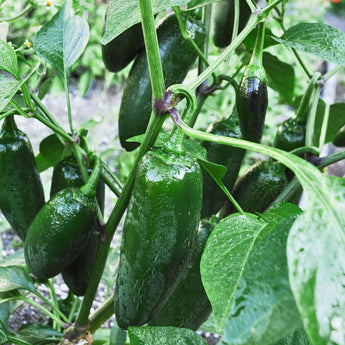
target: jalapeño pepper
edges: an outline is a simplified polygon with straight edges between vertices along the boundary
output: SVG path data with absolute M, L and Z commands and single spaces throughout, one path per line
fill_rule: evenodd
M 28 136 L 17 128 L 13 116 L 8 116 L 4 122 L 0 134 L 0 208 L 3 214 L 13 229 L 24 242 L 29 227 L 35 216 L 45 203 L 43 188 L 36 164 L 32 148 Z
M 281 163 L 270 160 L 265 160 L 253 164 L 250 168 L 236 183 L 232 195 L 242 208 L 243 211 L 252 213 L 257 212 L 262 212 L 271 204 L 284 188 L 287 183 L 287 178 L 285 172 L 285 166 Z M 227 201 L 221 212 L 221 219 L 232 213 L 238 212 L 231 202 Z
M 141 160 L 138 165 L 132 193 L 129 203 L 123 230 L 118 276 L 115 288 L 115 313 L 117 322 L 120 327 L 126 330 L 128 326 L 140 326 L 150 321 L 164 304 L 181 276 L 192 252 L 198 229 L 202 199 L 202 174 L 200 166 L 196 160 L 184 152 L 183 145 L 183 133 L 175 128 L 166 145 L 160 149 L 154 149 L 146 154 Z
M 44 280 L 52 277 L 60 273 L 76 259 L 86 244 L 97 214 L 95 196 L 101 168 L 100 160 L 97 158 L 93 173 L 92 172 L 89 181 L 79 189 L 73 187 L 64 189 L 58 193 L 45 204 L 35 217 L 29 228 L 26 239 L 24 250 L 26 263 L 31 272 L 40 279 Z
M 62 271 L 63 278 L 70 291 L 79 296 L 84 295 L 87 287 L 97 252 L 98 248 L 100 235 L 98 231 L 100 227 L 99 221 L 96 218 L 95 221 L 91 228 L 89 237 L 85 246 L 75 260 Z M 81 187 L 84 183 L 80 169 L 74 157 L 71 156 L 58 163 L 53 172 L 51 190 L 51 197 L 61 190 L 71 187 Z M 104 198 L 105 186 L 103 181 L 99 180 L 96 191 L 96 198 L 102 214 L 104 211 Z M 88 170 L 89 175 L 93 172 L 90 167 Z
M 259 26 L 256 41 L 251 59 L 245 70 L 236 95 L 236 104 L 240 127 L 243 139 L 255 142 L 260 142 L 262 137 L 263 132 L 268 101 L 266 78 L 266 74 L 263 67 L 262 58 L 264 39 L 264 23 L 260 23 Z

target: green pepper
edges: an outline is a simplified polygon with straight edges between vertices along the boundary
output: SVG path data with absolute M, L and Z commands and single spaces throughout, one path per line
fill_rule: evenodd
M 76 259 L 86 244 L 97 214 L 96 209 L 96 201 L 95 196 L 101 168 L 100 160 L 96 159 L 94 170 L 90 177 L 89 181 L 79 189 L 74 187 L 66 188 L 59 192 L 45 204 L 37 214 L 30 226 L 27 235 L 24 248 L 25 258 L 28 267 L 32 273 L 42 280 L 50 278 L 60 273 Z
M 118 72 L 127 66 L 144 47 L 144 41 L 141 23 L 137 23 L 127 29 L 108 43 L 102 46 L 102 57 L 106 68 L 111 72 Z
M 126 142 L 128 138 L 145 133 L 146 129 L 152 110 L 152 92 L 148 65 L 145 51 L 142 51 L 136 58 L 128 76 L 124 89 L 121 102 L 119 116 L 119 138 L 122 147 L 129 151 L 134 149 L 140 145 L 134 142 Z M 157 32 L 161 59 L 165 83 L 168 86 L 182 82 L 191 67 L 197 58 L 197 54 L 192 44 L 182 37 L 176 16 L 173 14 L 166 17 L 158 27 Z M 205 28 L 198 22 L 189 15 L 186 25 L 196 44 L 201 47 L 205 37 Z
M 236 181 L 241 165 L 245 152 L 245 150 L 230 146 L 226 146 L 211 142 L 203 142 L 202 145 L 207 149 L 207 160 L 217 164 L 223 165 L 228 169 L 222 180 L 227 189 L 231 191 Z M 210 216 L 217 213 L 227 199 L 227 197 L 210 175 L 205 171 L 203 169 L 203 202 L 201 216 L 202 218 Z M 241 138 L 241 133 L 239 127 L 238 119 L 235 108 L 233 112 L 228 118 L 220 120 L 212 124 L 211 128 L 207 131 L 210 133 L 227 137 Z
M 245 70 L 236 95 L 236 104 L 240 127 L 243 139 L 255 142 L 260 142 L 262 137 L 263 132 L 268 101 L 266 78 L 266 74 L 262 62 L 262 55 L 264 40 L 264 23 L 260 23 L 253 53 L 250 61 Z
M 154 326 L 170 326 L 188 328 L 196 330 L 200 327 L 202 323 L 206 321 L 212 310 L 210 302 L 207 296 L 201 280 L 200 267 L 200 261 L 207 240 L 211 232 L 218 220 L 214 216 L 209 219 L 202 219 L 199 225 L 199 229 L 194 250 L 190 260 L 177 286 L 172 293 L 163 307 L 150 322 L 149 325 Z
M 27 135 L 17 128 L 13 116 L 8 116 L 4 122 L 0 134 L 0 209 L 11 226 L 20 238 L 24 241 L 29 227 L 37 212 L 41 209 L 45 202 L 43 189 L 31 144 Z
M 163 148 L 150 151 L 142 158 L 138 165 L 132 194 L 130 199 L 123 229 L 118 275 L 115 290 L 115 313 L 117 322 L 120 327 L 126 330 L 128 326 L 140 326 L 150 321 L 164 304 L 185 268 L 192 251 L 197 234 L 202 201 L 202 174 L 201 169 L 196 159 L 183 152 L 180 139 L 184 135 L 176 129 L 171 136 L 169 141 Z
M 84 295 L 88 284 L 92 268 L 94 263 L 98 248 L 100 235 L 99 232 L 100 225 L 98 220 L 96 219 L 92 227 L 86 244 L 76 259 L 61 272 L 65 283 L 74 294 L 80 296 Z M 59 163 L 55 167 L 53 172 L 50 196 L 53 197 L 58 192 L 66 188 L 73 187 L 80 187 L 84 184 L 81 172 L 75 158 L 71 156 L 66 158 Z M 99 180 L 96 191 L 96 198 L 102 214 L 104 211 L 104 200 L 105 186 L 103 181 Z M 92 169 L 88 168 L 88 173 L 92 174 Z
M 227 46 L 231 43 L 233 33 L 235 8 L 234 0 L 224 0 L 214 4 L 213 15 L 213 42 L 218 48 L 223 48 Z M 250 16 L 251 12 L 250 8 L 245 0 L 240 0 L 239 3 L 240 6 L 239 11 L 239 26 L 238 30 L 241 31 L 245 26 Z
M 281 163 L 270 160 L 266 160 L 258 162 L 251 166 L 247 172 L 236 182 L 232 195 L 245 212 L 255 213 L 256 212 L 262 212 L 271 204 L 284 188 L 287 183 L 287 178 L 285 172 L 285 166 Z M 221 219 L 232 213 L 238 212 L 231 202 L 227 201 L 221 212 Z
M 305 135 L 306 125 L 302 123 L 297 122 L 295 118 L 289 118 L 284 121 L 279 125 L 273 144 L 274 147 L 287 151 L 291 151 L 297 148 L 301 147 L 305 145 Z

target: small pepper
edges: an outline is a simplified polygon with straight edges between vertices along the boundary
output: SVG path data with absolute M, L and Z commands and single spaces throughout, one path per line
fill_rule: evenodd
M 76 259 L 86 244 L 96 217 L 96 190 L 100 175 L 101 167 L 100 161 L 97 157 L 93 172 L 88 182 L 79 189 L 73 187 L 64 189 L 58 193 L 46 203 L 38 213 L 31 224 L 27 234 L 24 250 L 26 263 L 31 272 L 43 281 L 60 273 Z
M 62 271 L 62 274 L 64 281 L 74 295 L 81 296 L 85 294 L 97 252 L 100 239 L 99 229 L 100 225 L 98 219 L 95 219 L 95 221 L 91 228 L 89 237 L 85 246 L 75 260 Z M 80 187 L 84 184 L 81 172 L 75 158 L 71 156 L 66 158 L 55 166 L 52 177 L 51 196 L 52 197 L 58 192 L 66 188 L 73 187 Z M 105 187 L 104 182 L 100 179 L 97 186 L 96 198 L 102 214 L 104 211 L 104 207 Z M 93 172 L 90 167 L 88 170 L 89 175 Z
M 256 41 L 251 59 L 245 70 L 236 95 L 236 105 L 240 127 L 243 139 L 254 142 L 260 142 L 263 134 L 266 112 L 268 104 L 267 86 L 266 81 L 267 80 L 265 71 L 263 67 L 262 58 L 264 39 L 264 23 L 260 23 L 259 26 Z

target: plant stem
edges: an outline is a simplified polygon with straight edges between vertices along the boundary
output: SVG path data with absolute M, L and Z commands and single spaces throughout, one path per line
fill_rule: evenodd
M 66 95 L 67 108 L 68 114 L 68 119 L 71 133 L 73 133 L 73 123 L 71 110 L 70 95 L 69 84 L 69 80 L 65 75 L 64 80 L 64 87 Z
M 119 179 L 108 166 L 108 165 L 103 163 L 103 168 L 110 176 L 122 191 L 123 188 L 123 185 L 121 181 Z
M 173 120 L 181 129 L 185 134 L 196 139 L 214 142 L 220 144 L 236 147 L 260 153 L 279 161 L 288 167 L 296 174 L 297 178 L 301 181 L 304 188 L 308 188 L 309 191 L 313 190 L 313 183 L 320 178 L 319 172 L 317 168 L 314 169 L 312 165 L 304 160 L 288 152 L 279 149 L 248 141 L 241 139 L 220 136 L 203 132 L 190 128 L 182 121 L 180 117 L 174 117 Z
M 209 38 L 209 34 L 211 29 L 211 23 L 212 5 L 207 5 L 203 7 L 203 16 L 202 20 L 205 27 L 206 35 L 202 49 L 202 52 L 207 61 L 208 61 Z M 198 74 L 202 73 L 205 69 L 206 65 L 201 57 L 199 60 L 198 69 Z
M 101 174 L 101 178 L 110 189 L 116 196 L 117 197 L 119 197 L 121 193 L 112 182 L 107 175 L 103 172 Z
M 103 321 L 108 319 L 113 315 L 114 311 L 114 294 L 112 294 L 90 317 L 89 329 L 91 333 L 92 333 L 101 326 L 101 325 L 105 322 Z
M 321 93 L 321 89 L 319 86 L 314 92 L 308 118 L 306 130 L 306 138 L 305 142 L 306 146 L 313 146 L 314 132 L 316 116 L 317 109 L 319 98 Z
M 23 11 L 18 13 L 18 14 L 13 17 L 3 18 L 0 19 L 0 23 L 4 22 L 8 22 L 15 21 L 15 20 L 29 12 L 33 7 L 31 4 L 29 5 L 25 8 L 24 9 Z
M 273 8 L 284 0 L 275 0 L 265 8 L 260 11 L 258 15 L 252 15 L 249 19 L 247 24 L 243 30 L 239 34 L 231 43 L 206 70 L 202 73 L 190 84 L 188 88 L 192 91 L 194 90 L 216 70 L 223 61 L 229 57 L 231 53 L 235 50 L 257 25 Z
M 40 293 L 36 293 L 36 296 L 40 298 L 43 301 L 49 306 L 53 309 L 54 312 L 59 315 L 61 319 L 68 323 L 69 321 L 66 317 L 59 309 L 57 306 L 57 304 L 55 305 L 51 303 L 48 299 L 41 294 Z
M 48 120 L 49 120 L 57 127 L 61 129 L 63 129 L 63 128 L 55 119 L 49 111 L 42 102 L 37 95 L 33 94 L 31 94 L 31 97 L 36 104 L 42 111 L 46 116 Z
M 323 75 L 323 78 L 324 82 L 325 82 L 331 78 L 333 76 L 343 70 L 344 70 L 345 67 L 341 65 L 339 65 L 335 67 L 331 70 Z
M 15 299 L 21 300 L 25 302 L 30 304 L 38 309 L 48 316 L 59 325 L 63 328 L 67 327 L 66 326 L 63 322 L 47 309 L 38 303 L 33 300 L 22 295 L 18 297 Z
M 89 282 L 76 322 L 76 327 L 83 328 L 87 323 L 91 306 L 96 294 L 97 288 L 102 275 L 108 254 L 111 241 L 114 234 L 119 223 L 128 204 L 135 177 L 136 167 L 139 161 L 146 152 L 153 144 L 156 139 L 166 116 L 156 116 L 153 110 L 151 116 L 144 140 L 140 146 L 133 168 L 130 173 L 115 206 L 110 215 L 104 229 L 105 235 L 105 240 L 101 241 Z M 150 74 L 153 96 L 154 100 L 163 98 L 164 93 L 164 81 L 160 58 L 158 42 L 155 28 L 151 0 L 140 0 L 140 7 L 145 44 Z
M 234 18 L 233 29 L 231 41 L 233 41 L 236 37 L 238 35 L 239 23 L 240 7 L 239 0 L 235 0 L 234 3 Z
M 19 337 L 15 337 L 9 336 L 7 334 L 7 339 L 12 343 L 10 344 L 26 345 L 32 345 L 31 343 L 27 342 L 24 340 L 17 338 Z
M 200 49 L 196 43 L 194 41 L 190 35 L 190 34 L 186 29 L 184 24 L 183 21 L 180 8 L 178 6 L 174 6 L 173 9 L 176 15 L 179 25 L 181 33 L 183 38 L 189 42 L 193 47 L 202 61 L 206 66 L 209 66 L 207 59 L 204 54 Z

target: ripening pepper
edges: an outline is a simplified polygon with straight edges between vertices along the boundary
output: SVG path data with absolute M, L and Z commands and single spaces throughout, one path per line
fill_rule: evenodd
M 37 212 L 41 209 L 45 202 L 43 189 L 39 173 L 37 168 L 33 151 L 29 139 L 25 133 L 18 129 L 13 116 L 8 116 L 4 122 L 0 134 L 0 209 L 3 214 L 13 229 L 24 242 L 29 227 Z
M 127 29 L 108 43 L 102 46 L 102 57 L 106 68 L 111 72 L 118 72 L 127 66 L 144 47 L 144 40 L 141 23 L 135 24 Z
M 129 151 L 133 150 L 140 145 L 134 142 L 125 142 L 128 138 L 145 133 L 146 129 L 152 110 L 152 92 L 148 64 L 145 51 L 142 51 L 136 58 L 126 81 L 121 101 L 119 116 L 119 138 L 122 147 Z M 181 83 L 187 74 L 197 57 L 196 51 L 189 41 L 186 40 L 182 37 L 176 16 L 172 14 L 165 17 L 157 29 L 157 34 L 165 84 L 167 86 L 174 84 Z M 203 43 L 205 36 L 205 29 L 199 22 L 190 15 L 186 25 L 195 42 L 200 48 Z
M 212 310 L 212 308 L 202 283 L 200 271 L 200 262 L 208 237 L 219 219 L 212 217 L 209 219 L 201 219 L 195 246 L 190 260 L 178 284 L 162 308 L 150 322 L 149 325 L 154 326 L 170 326 L 188 328 L 196 330 L 206 321 Z
M 260 23 L 253 53 L 250 61 L 245 70 L 236 95 L 236 105 L 239 122 L 243 139 L 254 142 L 260 142 L 263 134 L 266 112 L 268 104 L 267 85 L 266 80 L 267 80 L 265 71 L 263 67 L 262 58 L 264 39 L 264 23 Z
M 172 150 L 171 146 L 167 145 L 160 149 L 154 149 L 146 154 L 139 163 L 123 229 L 118 275 L 115 287 L 115 313 L 117 322 L 120 327 L 126 330 L 128 326 L 139 326 L 148 323 L 164 304 L 185 268 L 192 251 L 197 234 L 202 200 L 202 172 L 197 160 L 179 150 Z
M 232 195 L 245 212 L 253 213 L 256 212 L 263 212 L 275 199 L 283 190 L 287 183 L 287 178 L 285 172 L 285 166 L 278 162 L 271 160 L 265 160 L 253 164 L 245 174 L 237 181 L 233 190 Z M 221 219 L 237 211 L 231 202 L 227 201 L 221 212 Z
M 203 142 L 202 145 L 207 149 L 207 160 L 211 162 L 225 166 L 228 170 L 222 180 L 227 189 L 231 191 L 236 181 L 245 152 L 245 150 L 235 147 L 222 145 L 212 142 Z M 208 217 L 218 212 L 227 199 L 227 197 L 214 180 L 207 172 L 203 170 L 203 201 L 201 215 L 202 218 Z M 235 108 L 233 112 L 228 118 L 217 121 L 207 130 L 211 133 L 222 136 L 236 138 L 241 138 L 241 133 L 239 127 L 237 114 Z
M 28 267 L 32 273 L 42 280 L 48 279 L 60 273 L 76 259 L 86 244 L 96 217 L 96 190 L 100 174 L 101 166 L 99 159 L 96 159 L 94 170 L 87 183 L 80 188 L 70 187 L 59 192 L 45 204 L 35 217 L 28 231 L 24 247 L 25 259 Z
M 235 5 L 234 0 L 223 0 L 214 4 L 213 15 L 213 42 L 217 47 L 222 48 L 226 47 L 231 43 L 234 25 Z M 245 26 L 250 16 L 251 12 L 250 8 L 245 0 L 239 0 L 239 25 L 238 32 L 240 32 Z
M 95 219 L 94 223 L 91 228 L 89 237 L 85 246 L 75 260 L 62 271 L 62 274 L 64 281 L 74 295 L 83 296 L 85 293 L 98 249 L 100 235 L 98 231 L 100 226 L 98 219 Z M 50 194 L 52 197 L 58 192 L 66 188 L 73 187 L 81 187 L 84 183 L 80 169 L 74 157 L 67 157 L 56 165 L 53 172 L 51 189 Z M 105 187 L 104 182 L 100 179 L 97 186 L 96 193 L 96 198 L 102 214 L 104 211 L 104 199 Z M 88 170 L 89 175 L 93 172 L 90 167 Z

